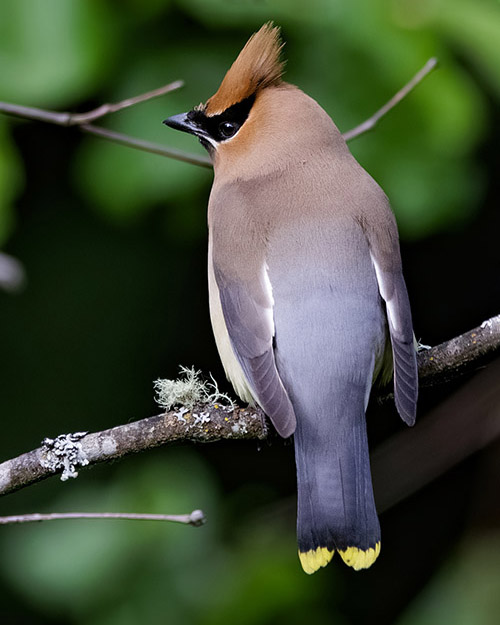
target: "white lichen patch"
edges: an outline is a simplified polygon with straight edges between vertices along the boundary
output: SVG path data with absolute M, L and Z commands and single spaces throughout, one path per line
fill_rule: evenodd
M 41 465 L 56 473 L 62 468 L 61 481 L 65 481 L 71 478 L 75 478 L 79 475 L 75 468 L 78 466 L 87 466 L 89 462 L 83 451 L 80 441 L 88 432 L 75 432 L 77 433 L 64 434 L 60 435 L 54 439 L 46 438 L 42 441 Z
M 248 427 L 244 420 L 241 419 L 231 426 L 231 429 L 234 434 L 246 434 L 248 431 Z
M 210 416 L 209 412 L 203 412 L 199 414 L 193 414 L 194 422 L 195 425 L 202 425 L 206 423 L 210 422 Z
M 432 347 L 428 345 L 421 343 L 420 340 L 416 342 L 416 349 L 418 352 L 421 351 L 428 350 L 432 349 Z
M 184 376 L 176 380 L 159 379 L 154 382 L 154 386 L 156 393 L 155 401 L 164 409 L 169 410 L 175 406 L 182 405 L 191 410 L 196 403 L 203 401 L 206 395 L 206 385 L 200 377 L 201 372 L 194 369 L 181 366 L 180 373 Z
M 182 407 L 180 407 L 178 411 L 174 412 L 174 416 L 180 421 L 181 421 L 186 424 L 187 424 L 187 420 L 184 415 L 189 412 L 188 408 Z
M 175 406 L 182 406 L 182 408 L 174 414 L 185 423 L 187 421 L 184 415 L 191 410 L 197 404 L 213 404 L 217 402 L 227 404 L 234 410 L 234 404 L 230 397 L 219 391 L 217 384 L 212 376 L 212 382 L 205 382 L 201 377 L 201 371 L 194 370 L 194 367 L 188 368 L 180 365 L 180 372 L 182 377 L 176 380 L 163 379 L 159 379 L 154 382 L 154 386 L 156 394 L 155 400 L 160 406 L 166 410 L 170 410 Z M 197 415 L 198 421 L 194 416 L 194 423 L 199 424 L 200 415 Z M 209 415 L 205 413 L 205 420 Z M 201 421 L 202 424 L 207 421 Z

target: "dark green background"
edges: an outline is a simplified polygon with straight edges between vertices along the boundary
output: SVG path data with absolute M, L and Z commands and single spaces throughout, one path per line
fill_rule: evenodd
M 498 184 L 499 180 L 500 9 L 497 0 L 308 0 L 13 0 L 0 3 L 0 100 L 59 110 L 85 111 L 106 102 L 132 96 L 180 78 L 187 84 L 182 90 L 106 118 L 100 124 L 138 137 L 202 153 L 195 141 L 160 125 L 165 116 L 187 110 L 212 94 L 249 35 L 270 18 L 283 27 L 288 79 L 317 99 L 344 131 L 356 125 L 382 105 L 433 55 L 441 66 L 371 133 L 350 143 L 353 153 L 389 194 L 400 226 L 403 258 L 417 336 L 430 345 L 450 338 L 500 311 Z M 313 577 L 303 575 L 296 557 L 293 448 L 276 439 L 269 443 L 230 443 L 162 449 L 82 472 L 78 480 L 63 484 L 54 478 L 1 500 L 1 513 L 101 510 L 183 513 L 202 507 L 210 520 L 202 529 L 145 523 L 76 521 L 2 528 L 0 532 L 0 617 L 2 623 L 130 624 L 140 622 L 175 624 L 376 623 L 485 625 L 496 623 L 500 607 L 500 508 L 495 496 L 500 474 L 495 444 L 458 466 L 416 495 L 382 515 L 383 545 L 381 558 L 370 571 L 356 574 L 337 561 Z M 0 117 L 0 245 L 23 263 L 27 273 L 27 287 L 17 296 L 0 292 L 0 402 L 2 459 L 36 447 L 44 437 L 79 430 L 99 430 L 157 413 L 152 384 L 157 377 L 176 377 L 179 364 L 196 367 L 224 381 L 208 319 L 206 276 L 206 207 L 212 176 L 211 171 L 111 144 L 73 130 Z M 373 446 L 402 428 L 391 406 L 373 407 L 369 419 Z M 460 383 L 422 394 L 420 414 L 455 390 Z M 489 503 L 479 517 L 474 512 L 481 497 Z

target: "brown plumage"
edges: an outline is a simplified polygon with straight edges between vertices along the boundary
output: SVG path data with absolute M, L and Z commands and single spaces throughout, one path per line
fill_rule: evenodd
M 204 108 L 205 113 L 210 116 L 220 114 L 232 105 L 239 102 L 265 88 L 280 83 L 284 65 L 280 58 L 280 53 L 282 46 L 279 35 L 279 28 L 275 27 L 269 22 L 250 38 L 225 76 L 218 90 L 207 102 Z
M 298 490 L 298 541 L 301 564 L 308 574 L 329 563 L 335 551 L 354 569 L 370 567 L 380 552 L 380 531 L 372 490 L 365 413 L 373 380 L 394 366 L 394 396 L 399 415 L 410 425 L 415 419 L 418 381 L 409 301 L 402 273 L 396 223 L 384 192 L 351 155 L 339 130 L 319 104 L 296 87 L 281 81 L 279 30 L 268 23 L 250 39 L 227 74 L 216 94 L 202 107 L 166 120 L 167 125 L 196 135 L 212 155 L 215 176 L 208 209 L 209 237 L 208 276 L 211 320 L 219 352 L 227 375 L 241 399 L 260 404 L 281 436 L 294 435 Z

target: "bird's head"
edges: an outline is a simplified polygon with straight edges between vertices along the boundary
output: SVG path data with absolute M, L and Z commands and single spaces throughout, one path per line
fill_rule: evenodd
M 332 141 L 332 133 L 340 135 L 328 116 L 319 105 L 296 87 L 281 80 L 285 64 L 280 57 L 282 46 L 279 28 L 268 22 L 252 35 L 226 74 L 218 90 L 205 104 L 201 104 L 190 111 L 170 117 L 163 122 L 172 128 L 195 135 L 209 152 L 216 166 L 230 163 L 234 173 L 237 161 L 244 157 L 244 168 L 256 170 L 266 158 L 283 162 L 286 158 L 285 154 L 297 153 L 297 145 L 318 144 Z
M 275 27 L 270 23 L 265 23 L 260 30 L 252 35 L 225 76 L 217 92 L 203 104 L 186 113 L 175 115 L 164 120 L 165 124 L 175 129 L 196 135 L 210 153 L 218 149 L 224 143 L 235 140 L 251 113 L 257 98 L 264 89 L 282 84 L 281 78 L 284 64 L 280 59 L 280 53 L 283 46 L 280 40 L 279 28 Z

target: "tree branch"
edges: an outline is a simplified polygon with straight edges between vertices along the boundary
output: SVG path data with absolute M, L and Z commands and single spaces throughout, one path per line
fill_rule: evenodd
M 95 126 L 89 123 L 106 115 L 165 94 L 183 86 L 183 81 L 176 81 L 160 88 L 113 104 L 104 104 L 93 110 L 85 113 L 77 114 L 66 112 L 58 112 L 8 103 L 0 102 L 0 111 L 8 115 L 65 126 L 76 126 L 87 133 L 137 149 L 208 168 L 212 167 L 211 160 L 206 156 L 188 153 L 138 139 Z M 419 72 L 390 100 L 370 118 L 355 128 L 342 134 L 347 142 L 374 128 L 380 119 L 384 116 L 416 87 L 436 66 L 438 61 L 432 57 Z
M 100 463 L 156 447 L 180 441 L 188 441 L 202 443 L 218 441 L 224 439 L 265 439 L 268 435 L 265 419 L 260 409 L 248 408 L 233 409 L 216 404 L 197 406 L 189 411 L 185 408 L 122 425 L 100 432 L 88 434 L 84 432 L 71 435 L 62 435 L 54 439 L 46 439 L 41 447 L 0 464 L 0 495 L 10 493 L 58 473 L 65 479 L 77 476 L 76 467 Z M 423 386 L 457 376 L 500 348 L 500 314 L 471 331 L 419 354 L 418 358 L 420 379 Z
M 368 119 L 359 125 L 343 134 L 344 140 L 349 141 L 367 132 L 375 127 L 382 117 L 383 117 L 409 94 L 436 66 L 438 62 L 437 58 L 430 58 L 421 70 L 401 89 L 382 107 Z
M 134 148 L 151 153 L 207 168 L 212 168 L 212 163 L 209 157 L 165 147 L 159 144 L 142 140 L 123 134 L 89 124 L 85 124 L 79 127 L 85 132 L 125 146 Z
M 432 348 L 421 350 L 418 355 L 419 382 L 421 387 L 436 385 L 453 379 L 465 373 L 473 367 L 477 367 L 479 361 L 500 348 L 500 314 L 485 321 L 479 326 L 459 336 Z
M 62 435 L 53 441 L 54 445 L 48 444 L 0 464 L 0 495 L 12 492 L 58 473 L 67 477 L 76 477 L 75 467 L 90 465 L 115 459 L 134 453 L 179 441 L 204 442 L 213 442 L 223 439 L 266 439 L 267 429 L 263 413 L 259 409 L 239 408 L 232 410 L 215 404 L 211 406 L 200 406 L 189 412 L 184 408 L 91 434 Z M 54 460 L 54 455 L 58 455 L 59 462 Z

